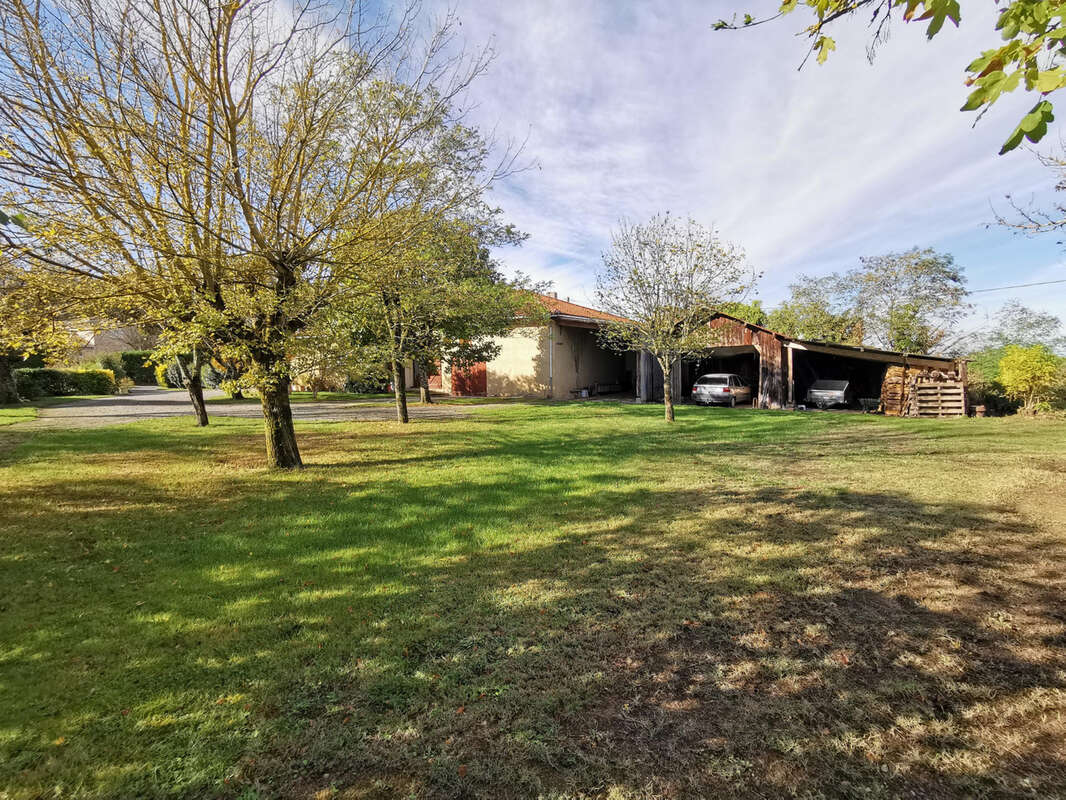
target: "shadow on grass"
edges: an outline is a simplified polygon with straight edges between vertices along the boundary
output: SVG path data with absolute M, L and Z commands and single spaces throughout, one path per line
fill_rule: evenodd
M 1062 629 L 1062 541 L 1008 510 L 966 501 L 920 502 L 900 493 L 730 483 L 735 466 L 707 459 L 688 489 L 620 469 L 622 456 L 674 463 L 703 457 L 706 431 L 581 433 L 555 443 L 514 427 L 520 412 L 468 426 L 440 425 L 415 454 L 405 452 L 419 437 L 372 430 L 349 436 L 337 460 L 375 470 L 314 469 L 295 475 L 238 472 L 161 480 L 113 469 L 142 451 L 197 464 L 230 458 L 217 448 L 244 424 L 194 437 L 143 427 L 49 435 L 10 457 L 24 464 L 78 457 L 95 471 L 39 478 L 30 491 L 0 488 L 3 582 L 19 590 L 0 601 L 4 646 L 0 692 L 10 715 L 0 735 L 0 779 L 26 796 L 53 790 L 83 796 L 309 796 L 334 788 L 351 796 L 526 797 L 548 794 L 619 797 L 768 796 L 1048 797 L 1066 790 L 1062 734 L 1062 653 L 1052 637 Z M 732 455 L 764 455 L 783 446 L 771 417 L 735 440 Z M 314 455 L 340 432 L 317 427 L 305 439 Z M 487 460 L 500 468 L 464 471 Z

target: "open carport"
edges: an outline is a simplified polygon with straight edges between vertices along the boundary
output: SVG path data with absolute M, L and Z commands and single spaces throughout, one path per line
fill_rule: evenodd
M 813 350 L 806 346 L 799 348 L 790 343 L 791 361 L 793 367 L 792 390 L 794 404 L 806 404 L 807 393 L 813 383 L 819 380 L 847 381 L 855 398 L 873 399 L 875 408 L 880 398 L 888 364 L 884 361 L 858 358 L 851 354 Z
M 685 361 L 680 365 L 681 379 L 681 399 L 691 399 L 692 388 L 696 380 L 702 375 L 716 373 L 726 373 L 738 375 L 751 387 L 758 387 L 760 368 L 760 358 L 757 349 L 751 345 L 716 347 L 700 358 Z M 757 394 L 753 390 L 752 405 L 757 402 Z
M 739 374 L 753 389 L 754 405 L 759 408 L 793 408 L 803 404 L 811 384 L 817 380 L 845 380 L 852 384 L 853 397 L 867 399 L 870 410 L 876 408 L 889 415 L 950 416 L 965 414 L 966 361 L 952 357 L 896 352 L 870 347 L 797 339 L 719 312 L 707 322 L 715 331 L 716 343 L 696 358 L 686 359 L 673 371 L 672 392 L 676 398 L 690 398 L 693 382 L 699 375 L 717 372 Z M 647 352 L 639 358 L 636 384 L 638 401 L 650 401 L 662 399 L 663 373 Z

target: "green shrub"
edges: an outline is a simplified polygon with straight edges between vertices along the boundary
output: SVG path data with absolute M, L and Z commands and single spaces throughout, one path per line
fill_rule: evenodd
M 345 392 L 361 394 L 383 393 L 388 391 L 389 384 L 388 380 L 371 376 L 365 377 L 351 377 L 347 378 L 343 387 Z
M 167 364 L 158 364 L 154 366 L 154 376 L 156 385 L 161 388 L 169 388 L 166 378 L 167 368 Z
M 185 384 L 184 377 L 176 359 L 174 359 L 166 363 L 154 366 L 155 383 L 162 388 L 184 388 Z
M 89 395 L 114 394 L 118 388 L 114 373 L 106 369 L 82 370 L 43 368 L 15 369 L 15 380 L 19 395 L 27 399 L 33 399 L 44 396 L 64 396 L 84 394 Z
M 98 369 L 110 370 L 113 374 L 116 381 L 121 380 L 127 377 L 127 373 L 124 367 L 123 362 L 119 353 L 107 353 L 99 356 L 96 360 L 96 365 Z
M 1003 386 L 1008 397 L 1021 402 L 1025 411 L 1050 410 L 1056 386 L 1061 374 L 1062 360 L 1044 345 L 1035 345 L 1028 347 L 1009 345 L 1004 349 L 1004 355 L 999 362 L 998 382 Z
M 151 385 L 157 382 L 155 369 L 153 365 L 148 362 L 152 354 L 151 350 L 132 350 L 119 353 L 126 376 L 133 380 L 136 385 Z

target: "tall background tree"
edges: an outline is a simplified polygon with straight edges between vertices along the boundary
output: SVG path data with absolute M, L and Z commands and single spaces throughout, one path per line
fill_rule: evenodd
M 967 311 L 965 277 L 950 255 L 927 249 L 916 249 L 860 259 L 860 268 L 815 278 L 802 276 L 791 287 L 791 297 L 769 314 L 768 325 L 771 329 L 800 338 L 855 344 L 863 344 L 910 353 L 929 353 L 945 342 L 959 320 Z
M 45 220 L 19 255 L 28 264 L 79 276 L 110 304 L 122 299 L 149 312 L 160 328 L 245 367 L 242 381 L 260 392 L 269 464 L 282 467 L 301 466 L 288 397 L 291 375 L 288 352 L 293 339 L 355 285 L 362 265 L 339 256 L 356 244 L 386 252 L 413 238 L 428 222 L 470 205 L 498 174 L 488 163 L 488 147 L 474 134 L 444 162 L 437 157 L 458 126 L 455 103 L 486 63 L 447 56 L 453 20 L 446 20 L 419 51 L 410 14 L 372 24 L 359 4 L 306 1 L 285 7 L 268 0 L 218 4 L 207 0 L 122 1 L 102 6 L 90 0 L 0 0 L 0 120 L 2 200 L 6 209 Z M 393 212 L 400 200 L 422 210 L 399 224 Z
M 1004 0 L 998 4 L 994 46 L 978 55 L 966 68 L 970 93 L 961 109 L 983 114 L 1003 95 L 1021 88 L 1040 97 L 1009 135 L 1000 150 L 1002 154 L 1014 149 L 1025 139 L 1035 143 L 1042 139 L 1054 118 L 1052 102 L 1045 97 L 1066 86 L 1066 3 L 1061 0 Z M 959 0 L 782 0 L 776 15 L 762 16 L 745 13 L 716 21 L 714 30 L 734 30 L 763 24 L 802 9 L 809 13 L 809 23 L 799 32 L 809 40 L 809 49 L 803 63 L 813 54 L 819 63 L 824 63 L 836 48 L 836 41 L 829 35 L 836 22 L 849 17 L 864 16 L 869 20 L 871 39 L 868 51 L 872 60 L 877 47 L 886 40 L 894 17 L 909 22 L 923 23 L 927 39 L 933 39 L 949 21 L 958 27 L 963 17 Z
M 851 293 L 841 290 L 841 276 L 835 274 L 821 277 L 800 276 L 789 286 L 791 296 L 768 313 L 766 325 L 772 330 L 797 338 L 838 343 L 861 344 L 863 336 L 863 327 L 861 318 L 854 307 Z
M 859 259 L 862 267 L 844 274 L 841 285 L 842 292 L 853 296 L 853 306 L 863 325 L 863 341 L 886 349 L 916 353 L 931 353 L 942 343 L 969 308 L 966 299 L 965 277 L 951 255 L 930 249 L 915 249 Z
M 622 221 L 612 237 L 610 250 L 603 255 L 603 267 L 596 284 L 599 308 L 628 321 L 606 323 L 598 332 L 604 344 L 617 350 L 646 351 L 655 359 L 664 374 L 664 412 L 667 422 L 674 422 L 671 377 L 679 359 L 700 353 L 716 341 L 716 333 L 708 324 L 715 310 L 727 303 L 740 301 L 753 286 L 756 276 L 739 247 L 721 239 L 716 231 L 689 219 L 682 221 L 663 213 L 641 224 Z

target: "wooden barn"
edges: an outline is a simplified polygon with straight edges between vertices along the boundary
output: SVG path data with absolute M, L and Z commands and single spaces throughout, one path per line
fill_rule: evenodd
M 949 357 L 901 353 L 869 347 L 837 344 L 796 339 L 724 314 L 716 314 L 709 323 L 718 333 L 718 342 L 698 358 L 686 360 L 675 369 L 672 387 L 674 397 L 681 400 L 689 399 L 694 380 L 703 374 L 721 372 L 738 374 L 753 388 L 753 406 L 760 408 L 791 408 L 802 404 L 809 388 L 816 380 L 848 380 L 855 394 L 868 408 L 878 408 L 890 416 L 960 416 L 966 414 L 966 361 Z M 646 352 L 638 361 L 636 380 L 637 398 L 643 401 L 662 399 L 663 374 L 655 362 Z

